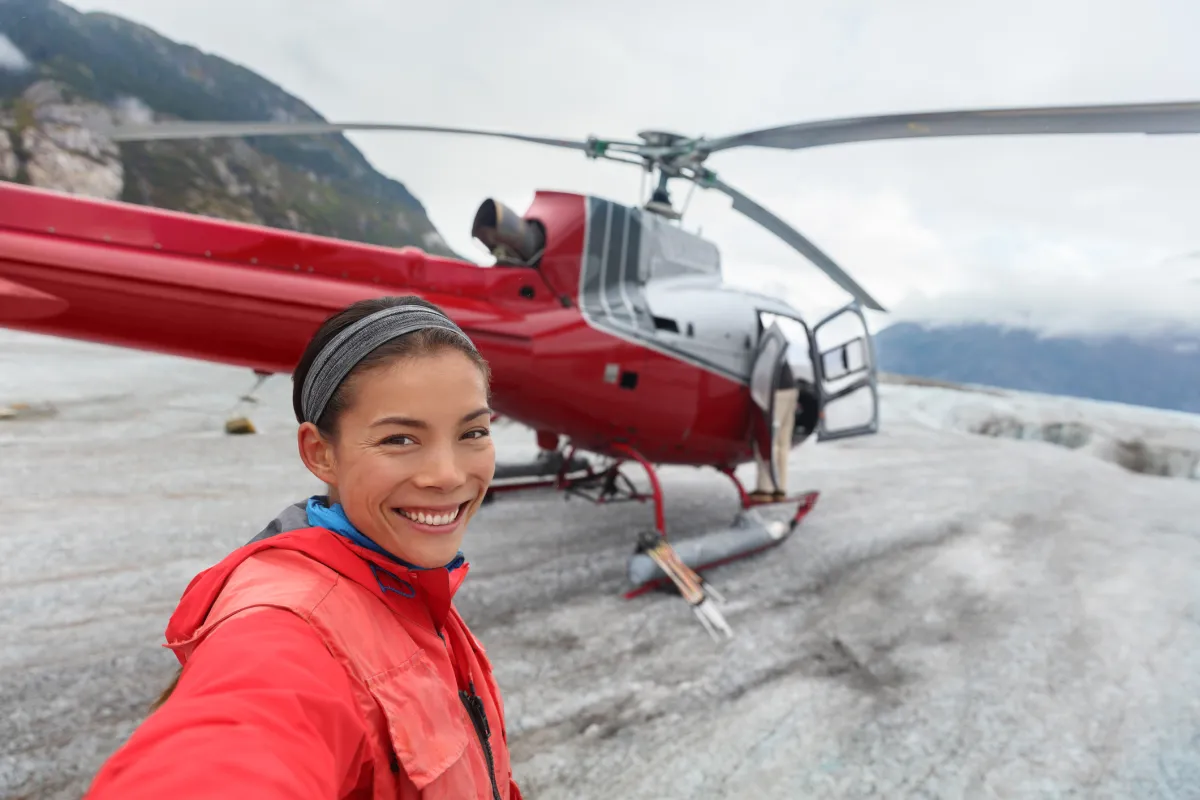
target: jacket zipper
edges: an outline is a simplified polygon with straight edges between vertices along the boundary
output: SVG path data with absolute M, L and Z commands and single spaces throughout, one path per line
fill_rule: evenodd
M 493 753 L 490 744 L 490 729 L 482 701 L 475 693 L 473 683 L 470 683 L 470 692 L 459 690 L 459 696 L 466 707 L 474 725 L 486 759 L 492 790 L 493 800 L 501 800 L 496 781 Z
M 490 744 L 490 727 L 482 701 L 475 692 L 473 682 L 468 682 L 469 691 L 460 689 L 459 694 L 460 698 L 467 710 L 474 727 L 486 760 L 492 791 L 492 800 L 502 800 L 498 788 L 495 773 L 494 757 Z M 447 648 L 448 656 L 454 657 L 440 629 L 437 634 Z

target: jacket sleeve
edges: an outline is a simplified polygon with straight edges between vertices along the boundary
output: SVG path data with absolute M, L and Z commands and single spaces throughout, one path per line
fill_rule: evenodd
M 253 797 L 259 800 L 328 800 L 346 795 L 355 785 L 368 754 L 365 723 L 357 706 L 349 676 L 304 621 L 286 610 L 266 609 L 222 623 L 195 651 L 171 696 L 102 767 L 86 796 L 89 800 L 171 798 Z

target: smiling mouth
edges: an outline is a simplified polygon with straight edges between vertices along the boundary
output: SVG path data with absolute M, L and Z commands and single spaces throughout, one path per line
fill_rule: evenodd
M 394 508 L 394 512 L 408 520 L 424 527 L 450 529 L 459 521 L 470 500 L 450 509 L 438 508 Z

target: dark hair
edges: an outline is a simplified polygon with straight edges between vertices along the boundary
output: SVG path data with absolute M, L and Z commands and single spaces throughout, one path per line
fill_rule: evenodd
M 327 436 L 335 435 L 340 416 L 351 404 L 353 379 L 361 374 L 399 359 L 427 355 L 446 349 L 458 350 L 472 360 L 482 372 L 486 383 L 490 383 L 490 370 L 488 364 L 478 352 L 472 349 L 453 331 L 440 328 L 426 328 L 390 341 L 377 348 L 356 364 L 332 395 L 316 424 L 317 428 Z M 313 362 L 326 344 L 347 327 L 376 312 L 401 305 L 418 305 L 443 313 L 437 305 L 416 296 L 386 296 L 358 301 L 327 318 L 312 336 L 293 372 L 293 409 L 298 422 L 303 422 L 302 389 Z

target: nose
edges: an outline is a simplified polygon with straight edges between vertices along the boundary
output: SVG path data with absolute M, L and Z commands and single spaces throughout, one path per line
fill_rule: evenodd
M 423 450 L 423 455 L 418 472 L 414 477 L 414 482 L 421 487 L 449 491 L 459 487 L 465 482 L 465 473 L 453 443 L 447 442 L 427 445 Z

